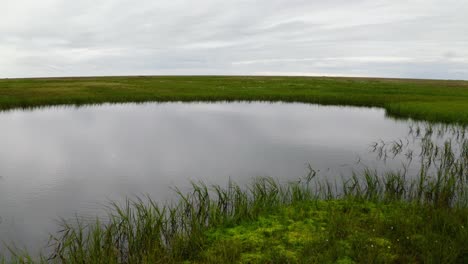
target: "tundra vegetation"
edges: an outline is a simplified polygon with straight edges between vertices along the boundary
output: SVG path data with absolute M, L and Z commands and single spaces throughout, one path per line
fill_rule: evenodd
M 73 221 L 62 221 L 59 232 L 51 235 L 49 246 L 42 256 L 32 256 L 26 251 L 11 246 L 7 263 L 243 263 L 468 263 L 468 255 L 468 130 L 464 125 L 468 119 L 467 82 L 377 79 L 258 77 L 111 77 L 105 78 L 2 80 L 0 86 L 2 96 L 9 93 L 10 97 L 2 97 L 0 104 L 3 108 L 36 106 L 52 104 L 76 104 L 130 101 L 251 100 L 292 101 L 385 107 L 390 115 L 444 122 L 448 124 L 416 122 L 409 129 L 409 137 L 389 142 L 374 142 L 369 148 L 382 160 L 404 157 L 401 169 L 394 171 L 378 172 L 369 168 L 354 172 L 353 176 L 336 183 L 327 180 L 310 166 L 308 174 L 294 182 L 284 182 L 269 177 L 256 178 L 248 185 L 242 186 L 230 181 L 225 187 L 194 181 L 190 192 L 183 192 L 177 189 L 178 199 L 164 203 L 152 200 L 150 196 L 127 200 L 123 203 L 111 203 L 107 209 L 108 217 L 90 222 L 77 218 Z
M 183 101 L 276 101 L 376 107 L 383 107 L 390 116 L 432 121 L 468 124 L 468 81 L 428 80 L 359 78 L 301 77 L 261 77 L 205 76 L 142 76 L 136 77 L 42 78 L 32 79 L 0 79 L 0 109 L 68 104 L 91 104 L 109 102 Z

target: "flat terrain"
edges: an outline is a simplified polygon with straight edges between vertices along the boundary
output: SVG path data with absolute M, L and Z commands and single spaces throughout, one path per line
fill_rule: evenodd
M 343 78 L 315 77 L 271 77 L 173 76 L 143 76 L 141 77 L 95 77 L 63 78 L 13 79 L 0 79 L 0 109 L 67 104 L 90 104 L 108 102 L 182 101 L 219 101 L 250 100 L 296 102 L 377 107 L 384 107 L 390 116 L 444 122 L 468 124 L 468 81 L 421 80 L 399 79 Z
M 257 178 L 244 188 L 231 183 L 227 188 L 202 184 L 193 184 L 192 190 L 185 194 L 176 190 L 180 197 L 179 202 L 160 205 L 150 198 L 130 200 L 122 204 L 112 203 L 106 208 L 110 211 L 107 221 L 83 222 L 78 218 L 61 222 L 58 233 L 52 234 L 49 246 L 51 256 L 34 257 L 28 252 L 13 248 L 11 259 L 4 259 L 0 251 L 0 263 L 468 263 L 468 211 L 468 143 L 466 127 L 451 126 L 458 136 L 439 144 L 431 141 L 432 126 L 418 133 L 420 148 L 414 154 L 422 164 L 416 178 L 407 177 L 404 163 L 401 170 L 382 175 L 366 170 L 337 185 L 329 182 L 314 181 L 315 171 L 296 182 L 283 184 L 271 178 Z M 0 108 L 5 110 L 14 108 L 69 104 L 81 105 L 108 102 L 184 101 L 277 101 L 376 107 L 385 108 L 389 116 L 468 125 L 468 81 L 451 81 L 355 78 L 295 77 L 158 77 L 45 78 L 41 79 L 0 79 Z M 387 147 L 393 154 L 400 153 L 412 161 L 413 152 L 401 152 L 402 143 L 395 141 Z

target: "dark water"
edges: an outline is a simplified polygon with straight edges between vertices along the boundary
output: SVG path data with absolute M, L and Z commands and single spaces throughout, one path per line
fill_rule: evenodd
M 172 197 L 171 185 L 186 188 L 190 180 L 203 180 L 210 183 L 224 184 L 230 179 L 243 185 L 256 176 L 270 176 L 285 180 L 294 180 L 306 174 L 309 163 L 328 177 L 339 178 L 364 164 L 373 166 L 376 161 L 375 154 L 369 152 L 370 142 L 405 137 L 408 133 L 408 122 L 385 118 L 384 110 L 378 109 L 274 103 L 160 103 L 89 106 L 77 108 L 73 107 L 57 107 L 26 111 L 19 110 L 0 113 L 0 240 L 14 242 L 20 247 L 35 249 L 46 242 L 49 232 L 54 232 L 57 227 L 55 220 L 61 217 L 70 218 L 76 215 L 91 217 L 102 214 L 103 205 L 108 201 L 147 193 L 157 200 L 166 200 Z

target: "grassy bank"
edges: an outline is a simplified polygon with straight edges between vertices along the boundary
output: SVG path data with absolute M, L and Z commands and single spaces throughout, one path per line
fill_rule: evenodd
M 190 192 L 186 193 L 178 191 L 179 201 L 169 204 L 159 204 L 149 198 L 139 199 L 111 205 L 108 219 L 94 222 L 64 221 L 58 233 L 53 235 L 50 246 L 51 254 L 33 261 L 41 263 L 466 263 L 468 259 L 468 183 L 468 140 L 464 137 L 466 129 L 457 131 L 445 126 L 454 136 L 441 142 L 433 141 L 443 130 L 429 126 L 424 129 L 415 128 L 410 136 L 421 142 L 410 156 L 401 141 L 375 143 L 375 150 L 384 157 L 392 155 L 406 155 L 409 161 L 420 160 L 420 169 L 416 175 L 408 175 L 405 169 L 380 174 L 367 169 L 337 184 L 318 178 L 318 173 L 311 168 L 309 174 L 294 182 L 285 183 L 271 178 L 257 178 L 246 186 L 239 186 L 231 182 L 225 187 L 194 183 Z M 20 263 L 34 260 L 26 252 L 14 251 L 15 257 L 10 261 Z
M 384 203 L 355 200 L 347 198 L 338 200 L 299 202 L 286 207 L 279 207 L 275 212 L 261 216 L 255 221 L 231 227 L 218 228 L 208 232 L 206 247 L 199 257 L 199 263 L 230 263 L 234 262 L 249 263 L 466 263 L 468 259 L 468 251 L 465 244 L 468 238 L 466 229 L 468 209 L 444 209 L 418 206 L 406 203 Z
M 63 104 L 89 104 L 107 102 L 181 101 L 194 101 L 245 100 L 280 101 L 343 105 L 384 107 L 391 116 L 443 122 L 457 122 L 468 124 L 468 81 L 409 80 L 401 79 L 340 78 L 310 77 L 173 77 L 162 76 L 158 77 L 111 77 L 89 78 L 54 78 L 32 79 L 0 79 L 0 108 L 5 109 Z
M 10 261 L 14 263 L 36 262 L 41 263 L 465 263 L 468 259 L 468 207 L 458 205 L 444 206 L 432 199 L 428 199 L 409 193 L 409 188 L 401 192 L 405 197 L 415 197 L 409 200 L 396 196 L 395 190 L 389 188 L 382 192 L 377 192 L 371 186 L 376 178 L 361 185 L 363 191 L 357 191 L 351 183 L 344 188 L 353 191 L 341 197 L 328 196 L 326 191 L 318 193 L 305 184 L 294 184 L 282 185 L 268 177 L 255 180 L 245 191 L 233 184 L 226 188 L 215 186 L 209 188 L 202 184 L 194 185 L 192 192 L 181 196 L 180 202 L 174 205 L 160 206 L 149 199 L 129 201 L 125 204 L 114 205 L 110 212 L 110 221 L 105 223 L 64 222 L 60 233 L 51 240 L 52 255 L 35 260 L 26 253 L 16 252 L 17 256 Z M 390 181 L 383 181 L 383 185 L 391 185 Z M 444 195 L 433 190 L 433 195 Z M 425 184 L 435 184 L 434 180 Z

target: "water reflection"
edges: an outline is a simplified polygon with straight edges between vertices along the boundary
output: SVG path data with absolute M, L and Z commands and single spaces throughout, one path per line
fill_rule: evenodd
M 102 203 L 148 192 L 156 200 L 168 200 L 171 196 L 170 186 L 187 187 L 190 180 L 202 180 L 217 184 L 224 184 L 229 178 L 240 184 L 245 183 L 255 176 L 270 176 L 286 180 L 296 179 L 304 175 L 309 163 L 326 177 L 341 177 L 362 166 L 400 166 L 400 161 L 393 159 L 382 165 L 369 150 L 369 142 L 387 141 L 405 137 L 408 132 L 408 121 L 386 119 L 384 110 L 378 109 L 274 103 L 173 103 L 123 104 L 80 107 L 58 107 L 27 111 L 13 111 L 0 113 L 0 215 L 3 220 L 0 224 L 0 239 L 4 241 L 14 241 L 20 246 L 32 248 L 43 243 L 49 232 L 55 231 L 55 219 L 72 217 L 76 214 L 93 217 L 102 213 Z

